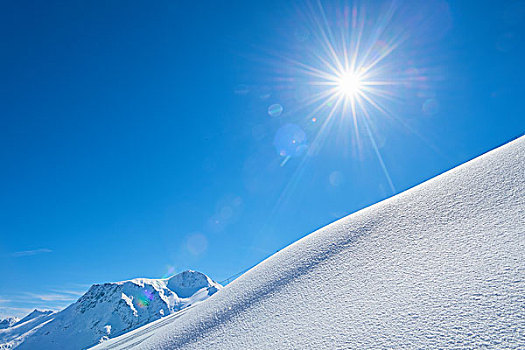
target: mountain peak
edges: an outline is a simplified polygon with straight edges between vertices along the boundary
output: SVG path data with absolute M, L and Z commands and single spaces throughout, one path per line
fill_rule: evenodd
M 62 311 L 58 312 L 35 310 L 14 326 L 24 321 L 35 320 L 26 323 L 22 332 L 15 327 L 8 328 L 9 334 L 0 332 L 0 348 L 5 344 L 18 349 L 74 349 L 85 348 L 107 340 L 128 331 L 132 330 L 197 303 L 203 301 L 222 287 L 203 273 L 189 270 L 167 279 L 137 278 L 130 280 L 92 285 L 87 292 L 75 302 Z
M 167 284 L 167 288 L 174 292 L 181 298 L 187 298 L 193 295 L 199 290 L 203 288 L 207 288 L 215 286 L 217 283 L 213 281 L 207 276 L 203 273 L 191 270 L 187 270 L 180 273 L 169 278 Z
M 33 311 L 18 321 L 16 324 L 21 324 L 28 321 L 36 318 L 43 315 L 49 315 L 53 313 L 53 311 L 49 310 L 44 310 L 34 309 Z

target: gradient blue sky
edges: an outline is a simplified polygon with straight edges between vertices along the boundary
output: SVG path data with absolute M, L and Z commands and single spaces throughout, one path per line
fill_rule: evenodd
M 197 269 L 219 281 L 258 262 L 314 230 L 393 194 L 369 135 L 361 128 L 355 128 L 343 113 L 336 113 L 336 125 L 323 131 L 324 142 L 313 151 L 314 140 L 323 125 L 324 112 L 315 113 L 316 123 L 305 106 L 313 90 L 289 58 L 309 65 L 312 53 L 320 52 L 316 22 L 318 3 L 271 1 L 4 1 L 0 3 L 1 66 L 0 95 L 0 315 L 21 315 L 34 308 L 59 308 L 73 301 L 92 284 L 141 277 L 161 278 L 186 269 Z M 525 1 L 394 1 L 394 16 L 385 24 L 378 19 L 391 2 L 369 1 L 356 4 L 366 11 L 366 30 L 384 26 L 383 44 L 400 33 L 403 39 L 388 60 L 384 73 L 404 80 L 393 89 L 394 101 L 384 101 L 392 116 L 374 113 L 370 120 L 371 132 L 396 194 L 524 133 L 524 43 Z M 340 15 L 351 2 L 322 2 L 327 26 L 338 29 Z M 290 146 L 290 135 L 300 137 L 303 150 L 290 149 L 288 160 L 278 153 Z

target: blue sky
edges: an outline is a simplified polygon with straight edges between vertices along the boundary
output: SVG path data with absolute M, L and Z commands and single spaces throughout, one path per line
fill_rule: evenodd
M 34 308 L 59 308 L 73 301 L 92 284 L 141 277 L 162 278 L 185 269 L 197 269 L 220 281 L 255 264 L 280 249 L 328 223 L 413 186 L 524 133 L 524 45 L 525 1 L 447 1 L 289 2 L 271 0 L 218 2 L 125 1 L 13 1 L 0 3 L 2 46 L 0 92 L 0 235 L 0 315 L 21 315 Z M 313 101 L 322 90 L 309 68 L 325 71 L 326 44 L 342 55 L 341 42 L 362 32 L 363 46 L 378 56 L 388 53 L 377 65 L 377 78 L 388 83 L 381 95 L 367 95 L 385 111 L 367 105 L 368 117 L 358 111 L 356 124 L 351 112 L 325 100 Z M 363 27 L 351 25 L 354 14 Z

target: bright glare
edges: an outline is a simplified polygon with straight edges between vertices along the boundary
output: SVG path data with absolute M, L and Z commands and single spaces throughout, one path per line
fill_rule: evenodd
M 390 26 L 395 10 L 393 6 L 378 13 L 376 17 L 368 17 L 364 7 L 349 4 L 340 9 L 336 6 L 334 17 L 325 11 L 321 1 L 307 9 L 306 16 L 310 19 L 309 38 L 313 47 L 304 57 L 286 59 L 299 71 L 301 79 L 307 78 L 307 84 L 318 89 L 309 90 L 307 97 L 302 103 L 300 109 L 309 107 L 309 112 L 303 117 L 316 123 L 318 131 L 309 148 L 309 152 L 314 154 L 331 135 L 330 131 L 335 129 L 338 133 L 336 140 L 345 146 L 351 143 L 360 153 L 364 140 L 369 140 L 375 152 L 392 192 L 397 193 L 373 134 L 374 124 L 382 114 L 392 120 L 399 120 L 387 108 L 398 99 L 397 91 L 406 87 L 412 87 L 419 77 L 415 77 L 401 66 L 397 66 L 398 60 L 390 56 L 406 38 L 403 32 L 396 32 Z M 353 134 L 348 132 L 347 125 L 353 129 Z M 295 76 L 289 81 L 295 81 Z
M 337 82 L 337 87 L 340 93 L 349 98 L 353 98 L 360 92 L 362 85 L 361 79 L 360 79 L 359 75 L 351 71 L 347 71 L 342 74 L 339 78 Z

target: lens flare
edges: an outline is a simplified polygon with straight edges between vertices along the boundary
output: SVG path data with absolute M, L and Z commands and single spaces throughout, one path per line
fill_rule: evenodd
M 143 293 L 136 298 L 137 299 L 136 304 L 141 308 L 147 308 L 150 304 L 152 300 L 153 302 L 154 296 L 153 292 L 147 289 L 145 289 L 141 292 Z
M 335 6 L 333 14 L 327 13 L 321 1 L 308 7 L 305 13 L 311 35 L 310 50 L 301 56 L 284 57 L 297 74 L 292 80 L 313 88 L 314 92 L 293 113 L 308 110 L 305 117 L 307 121 L 320 122 L 315 136 L 309 145 L 309 154 L 313 154 L 321 149 L 325 141 L 344 139 L 356 146 L 360 153 L 364 140 L 369 140 L 368 145 L 377 157 L 392 192 L 396 191 L 374 136 L 375 124 L 379 118 L 397 119 L 387 108 L 396 99 L 395 88 L 406 83 L 400 73 L 399 58 L 392 55 L 399 47 L 405 38 L 390 27 L 396 9 L 394 3 L 370 15 L 364 5 L 352 4 Z
M 270 220 L 297 187 L 309 166 L 322 153 L 362 160 L 367 155 L 375 158 L 386 180 L 380 186 L 388 186 L 393 194 L 397 192 L 389 170 L 389 161 L 393 158 L 383 156 L 387 149 L 383 146 L 386 135 L 398 131 L 415 136 L 436 152 L 442 155 L 438 148 L 406 118 L 413 109 L 421 110 L 422 106 L 415 98 L 420 90 L 428 90 L 432 79 L 441 79 L 440 66 L 430 66 L 434 60 L 424 55 L 423 51 L 418 52 L 426 40 L 415 29 L 428 28 L 428 14 L 398 1 L 387 1 L 373 4 L 356 0 L 327 2 L 308 0 L 296 11 L 298 28 L 307 35 L 296 35 L 296 43 L 271 46 L 268 50 L 275 73 L 275 91 L 281 92 L 279 100 L 286 104 L 286 118 L 279 118 L 285 123 L 292 123 L 303 129 L 308 142 L 300 142 L 301 149 L 296 148 L 297 138 L 277 130 L 274 145 L 282 159 L 281 166 L 285 166 L 293 154 L 300 161 L 284 187 L 270 215 Z M 437 114 L 439 106 L 436 101 L 423 106 L 423 112 L 429 115 Z M 335 173 L 328 179 L 333 187 L 343 184 L 343 174 Z M 295 101 L 290 99 L 293 90 Z M 424 95 L 427 99 L 436 97 Z

